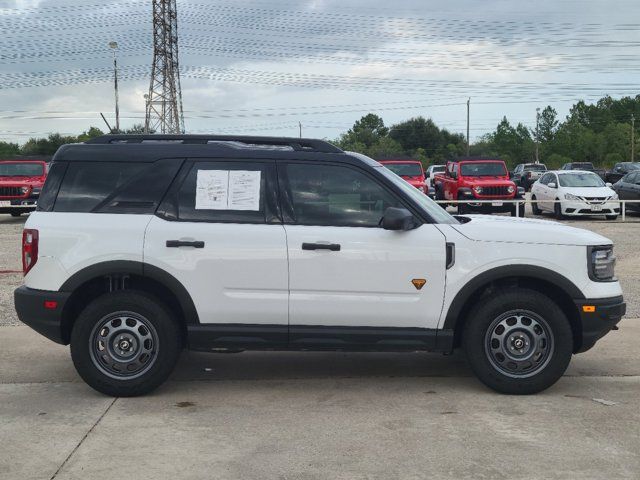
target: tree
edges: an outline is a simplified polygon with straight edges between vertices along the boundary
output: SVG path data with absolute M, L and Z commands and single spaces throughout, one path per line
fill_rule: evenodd
M 443 145 L 444 141 L 442 133 L 432 119 L 426 119 L 423 117 L 419 116 L 397 124 L 392 126 L 389 132 L 389 136 L 400 144 L 405 151 L 413 151 L 419 148 L 423 148 L 429 151 L 434 151 Z
M 14 143 L 0 141 L 0 156 L 5 157 L 18 155 L 20 152 L 20 147 L 18 144 Z
M 338 139 L 337 143 L 341 148 L 352 149 L 352 146 L 359 144 L 369 147 L 379 142 L 381 138 L 385 137 L 388 133 L 388 129 L 384 124 L 382 118 L 374 114 L 369 113 L 353 124 L 355 125 Z
M 103 131 L 96 127 L 91 126 L 88 130 L 82 133 L 77 137 L 77 141 L 79 142 L 83 142 L 88 140 L 92 138 L 98 137 L 104 135 Z
M 559 123 L 557 119 L 557 111 L 550 106 L 547 106 L 541 113 L 539 118 L 538 141 L 545 143 L 552 142 L 553 140 Z

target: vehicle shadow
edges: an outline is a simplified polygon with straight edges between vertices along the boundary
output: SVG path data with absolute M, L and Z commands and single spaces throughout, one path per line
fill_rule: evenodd
M 463 354 L 459 352 L 450 355 L 422 352 L 400 353 L 387 352 L 365 353 L 342 352 L 244 352 L 235 354 L 219 353 L 206 353 L 185 351 L 171 377 L 172 381 L 253 380 L 318 379 L 333 378 L 414 377 L 471 377 L 473 374 L 467 365 Z

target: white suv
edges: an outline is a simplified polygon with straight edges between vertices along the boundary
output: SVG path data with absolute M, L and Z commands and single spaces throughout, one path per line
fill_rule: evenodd
M 423 351 L 449 352 L 463 346 L 472 369 L 485 384 L 500 392 L 524 394 L 541 391 L 560 379 L 573 353 L 585 351 L 619 322 L 626 309 L 615 273 L 612 241 L 590 232 L 550 222 L 485 216 L 453 217 L 399 177 L 364 155 L 345 152 L 323 141 L 279 138 L 152 135 L 148 136 L 108 136 L 58 149 L 35 213 L 26 222 L 23 238 L 24 285 L 15 290 L 15 305 L 20 319 L 55 342 L 71 345 L 71 356 L 81 377 L 95 389 L 113 396 L 140 395 L 158 386 L 169 376 L 183 347 L 201 351 L 276 350 Z

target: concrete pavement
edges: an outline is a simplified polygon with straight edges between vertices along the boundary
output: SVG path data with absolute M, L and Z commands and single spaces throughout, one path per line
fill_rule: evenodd
M 250 352 L 239 354 L 184 354 L 171 380 L 151 396 L 129 399 L 110 399 L 92 391 L 76 376 L 66 347 L 55 345 L 24 326 L 0 327 L 0 479 L 166 478 L 255 479 L 526 478 L 638 479 L 640 468 L 640 320 L 627 319 L 592 350 L 574 357 L 566 377 L 546 392 L 530 397 L 510 397 L 492 393 L 473 378 L 460 354 L 449 357 L 430 354 Z

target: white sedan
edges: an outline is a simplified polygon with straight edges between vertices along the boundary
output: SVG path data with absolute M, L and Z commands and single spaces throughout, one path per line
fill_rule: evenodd
M 551 171 L 546 173 L 537 181 L 533 185 L 531 190 L 532 210 L 535 215 L 539 215 L 544 211 L 552 212 L 560 219 L 566 216 L 599 215 L 605 215 L 608 220 L 615 220 L 620 212 L 620 205 L 616 192 L 595 173 L 587 171 L 569 170 L 565 171 Z

